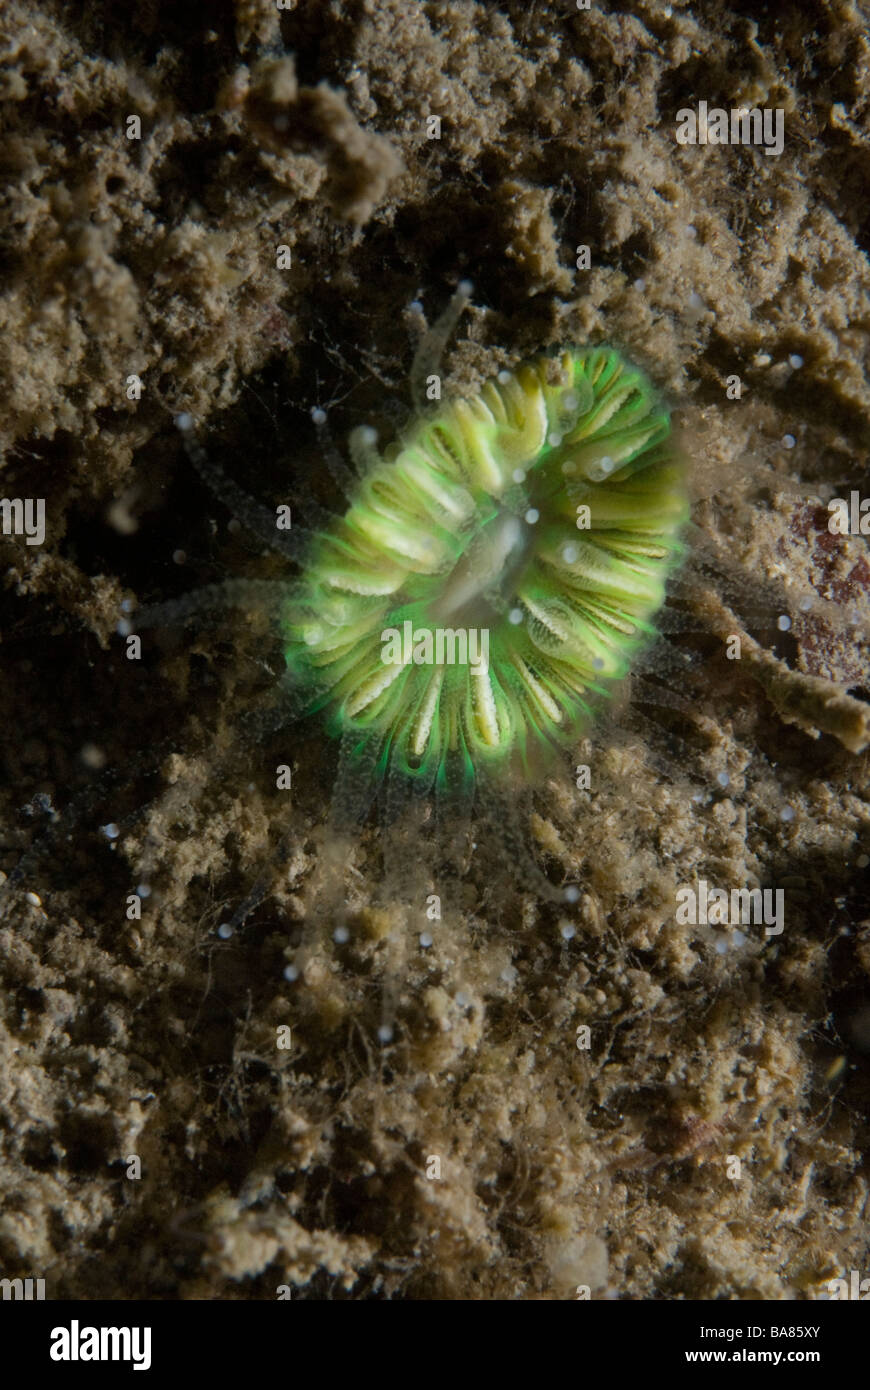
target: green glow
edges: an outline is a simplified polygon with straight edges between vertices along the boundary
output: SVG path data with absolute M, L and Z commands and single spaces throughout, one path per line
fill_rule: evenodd
M 528 767 L 537 750 L 575 742 L 614 683 L 626 675 L 638 650 L 652 639 L 668 576 L 682 557 L 680 533 L 688 515 L 684 463 L 670 440 L 670 419 L 644 375 L 610 348 L 589 348 L 538 359 L 486 383 L 476 399 L 453 401 L 418 419 L 360 481 L 347 513 L 315 538 L 304 575 L 284 614 L 288 667 L 301 689 L 310 692 L 310 710 L 323 709 L 333 734 L 350 736 L 354 756 L 371 761 L 375 781 L 390 771 L 428 787 L 472 779 L 482 767 L 497 770 L 515 757 Z M 381 633 L 410 621 L 415 632 L 462 628 L 488 631 L 489 662 L 486 674 L 466 663 L 384 665 Z

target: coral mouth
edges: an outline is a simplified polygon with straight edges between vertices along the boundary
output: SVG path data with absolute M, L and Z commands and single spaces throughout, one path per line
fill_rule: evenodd
M 525 567 L 535 539 L 533 529 L 505 508 L 500 509 L 478 532 L 444 584 L 443 588 L 429 607 L 429 616 L 433 624 L 453 623 L 468 627 L 492 626 L 498 621 L 514 584 Z

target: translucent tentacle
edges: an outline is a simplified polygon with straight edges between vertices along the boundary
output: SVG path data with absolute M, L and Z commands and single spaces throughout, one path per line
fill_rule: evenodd
M 292 592 L 292 585 L 279 581 L 232 580 L 206 586 L 179 598 L 138 608 L 129 620 L 130 630 L 136 630 L 163 625 L 177 625 L 186 624 L 209 612 L 218 612 L 228 608 L 239 607 L 245 608 L 256 607 L 266 610 L 278 609 Z
M 194 419 L 189 413 L 181 413 L 174 422 L 181 433 L 187 456 L 208 487 L 251 532 L 262 540 L 269 548 L 294 560 L 301 559 L 311 534 L 301 527 L 286 531 L 277 530 L 275 514 L 260 503 L 250 497 L 210 459 L 194 434 Z
M 473 292 L 473 286 L 470 280 L 463 280 L 458 285 L 445 310 L 422 337 L 413 358 L 410 373 L 410 385 L 413 404 L 416 411 L 421 412 L 426 408 L 425 385 L 427 376 L 438 370 L 447 342 L 453 331 Z

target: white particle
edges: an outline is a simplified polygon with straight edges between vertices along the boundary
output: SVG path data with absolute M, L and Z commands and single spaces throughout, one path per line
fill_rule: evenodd
M 590 478 L 594 481 L 601 481 L 614 471 L 616 464 L 614 460 L 609 456 L 604 456 L 589 465 L 587 472 Z
M 233 936 L 234 930 L 230 923 L 221 923 L 217 929 L 217 934 L 220 939 L 227 940 Z
M 474 290 L 473 282 L 469 279 L 463 279 L 457 286 L 458 293 L 465 297 L 470 297 Z
M 572 412 L 577 410 L 579 406 L 579 397 L 572 391 L 567 391 L 562 398 L 562 404 L 565 410 Z
M 42 907 L 42 901 L 39 895 L 33 892 L 26 892 L 25 898 L 29 905 L 36 907 Z
M 724 955 L 728 949 L 728 943 L 726 939 L 721 938 L 717 938 L 715 945 L 715 950 L 717 954 Z
M 787 615 L 780 615 L 777 619 L 777 626 L 780 631 L 788 631 L 791 627 L 791 618 Z
M 595 657 L 592 662 L 593 668 L 598 671 L 603 670 L 605 664 L 603 659 L 599 657 Z
M 426 949 L 432 946 L 433 942 L 433 936 L 427 931 L 422 931 L 419 936 L 419 943 L 422 949 Z
M 692 224 L 688 224 L 685 229 L 686 235 L 691 239 L 695 239 L 697 236 L 697 231 L 696 227 Z
M 383 1024 L 378 1027 L 377 1033 L 378 1041 L 382 1044 L 387 1044 L 391 1042 L 393 1037 L 393 1027 L 389 1024 Z
M 117 839 L 120 833 L 119 826 L 115 823 L 108 823 L 100 827 L 101 833 L 108 839 L 112 840 Z
M 459 1008 L 467 1008 L 471 1001 L 468 996 L 462 991 L 458 991 L 455 996 L 455 1002 Z
M 519 608 L 513 608 L 508 615 L 508 620 L 512 625 L 516 626 L 521 624 L 523 620 L 523 611 Z
M 576 934 L 576 928 L 572 923 L 566 922 L 561 924 L 560 929 L 560 934 L 565 941 L 571 940 Z
M 694 291 L 689 294 L 688 301 L 689 307 L 695 310 L 701 310 L 706 307 L 701 297 Z
M 732 934 L 732 944 L 736 949 L 746 944 L 748 938 L 744 933 L 736 929 Z
M 722 771 L 717 774 L 716 779 L 717 783 L 723 788 L 729 787 L 730 781 L 730 775 L 726 772 Z
M 563 547 L 561 554 L 564 561 L 568 564 L 573 564 L 578 558 L 579 552 L 576 546 L 569 544 Z
M 563 435 L 557 432 L 550 432 L 547 437 L 547 443 L 554 448 L 558 447 L 562 443 Z
M 129 613 L 133 611 L 135 607 L 135 600 L 130 598 L 126 598 L 121 601 L 120 607 L 122 612 Z
M 787 823 L 793 821 L 795 817 L 795 812 L 793 806 L 787 805 L 781 810 L 780 817 L 782 821 Z
M 312 408 L 310 413 L 312 421 L 316 425 L 322 425 L 326 423 L 327 416 L 325 411 L 319 407 Z
M 646 288 L 646 283 L 645 278 L 639 277 L 633 281 L 633 288 L 637 291 L 643 293 Z
M 286 980 L 290 982 L 295 982 L 299 976 L 299 970 L 297 966 L 293 964 L 288 964 L 283 971 L 283 975 Z
M 799 610 L 804 613 L 808 612 L 812 608 L 813 600 L 809 594 L 800 599 L 798 606 Z
M 132 631 L 132 625 L 126 618 L 121 618 L 116 625 L 116 630 L 117 634 L 123 637 L 129 636 Z
M 518 972 L 515 966 L 509 965 L 500 973 L 500 979 L 506 984 L 513 986 L 518 978 Z
M 796 370 L 800 368 L 804 365 L 804 358 L 799 354 L 790 354 L 788 360 L 791 367 Z
M 179 431 L 186 433 L 192 430 L 194 425 L 194 417 L 188 412 L 182 412 L 175 417 L 175 424 Z
M 518 468 L 512 471 L 512 480 L 516 483 L 520 484 L 524 482 L 526 478 L 526 471 L 520 468 Z
M 796 441 L 795 437 L 790 433 L 783 436 L 782 442 L 783 447 L 790 450 L 795 447 Z
M 534 525 L 539 520 L 540 514 L 538 510 L 534 508 L 529 508 L 526 512 L 524 518 L 527 524 Z
M 573 903 L 578 901 L 580 896 L 580 891 L 578 887 L 573 885 L 569 885 L 564 889 L 563 894 L 564 901 Z
M 92 743 L 87 743 L 82 748 L 79 755 L 82 761 L 85 765 L 93 770 L 98 770 L 105 766 L 106 760 L 106 754 L 101 748 Z
M 338 944 L 344 944 L 349 940 L 350 936 L 349 929 L 343 925 L 337 927 L 333 933 L 333 940 Z
M 378 438 L 377 430 L 371 426 L 367 425 L 359 427 L 358 436 L 360 443 L 367 447 L 373 447 L 376 445 Z
M 498 372 L 497 377 L 498 382 L 503 385 L 507 385 L 511 381 L 512 377 L 511 372 L 505 369 L 503 369 Z

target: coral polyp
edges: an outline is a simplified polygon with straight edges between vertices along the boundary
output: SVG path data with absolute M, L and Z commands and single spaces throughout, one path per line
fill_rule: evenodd
M 343 740 L 347 758 L 363 767 L 373 788 L 388 778 L 413 782 L 420 791 L 470 788 L 482 773 L 497 773 L 513 759 L 527 771 L 543 752 L 576 739 L 654 633 L 653 619 L 664 601 L 666 580 L 683 553 L 679 534 L 689 514 L 684 463 L 671 437 L 670 418 L 644 374 L 611 348 L 590 346 L 539 358 L 486 382 L 475 398 L 454 400 L 415 420 L 381 457 L 370 441 L 355 450 L 362 467 L 345 515 L 314 536 L 302 578 L 284 612 L 289 677 Z

